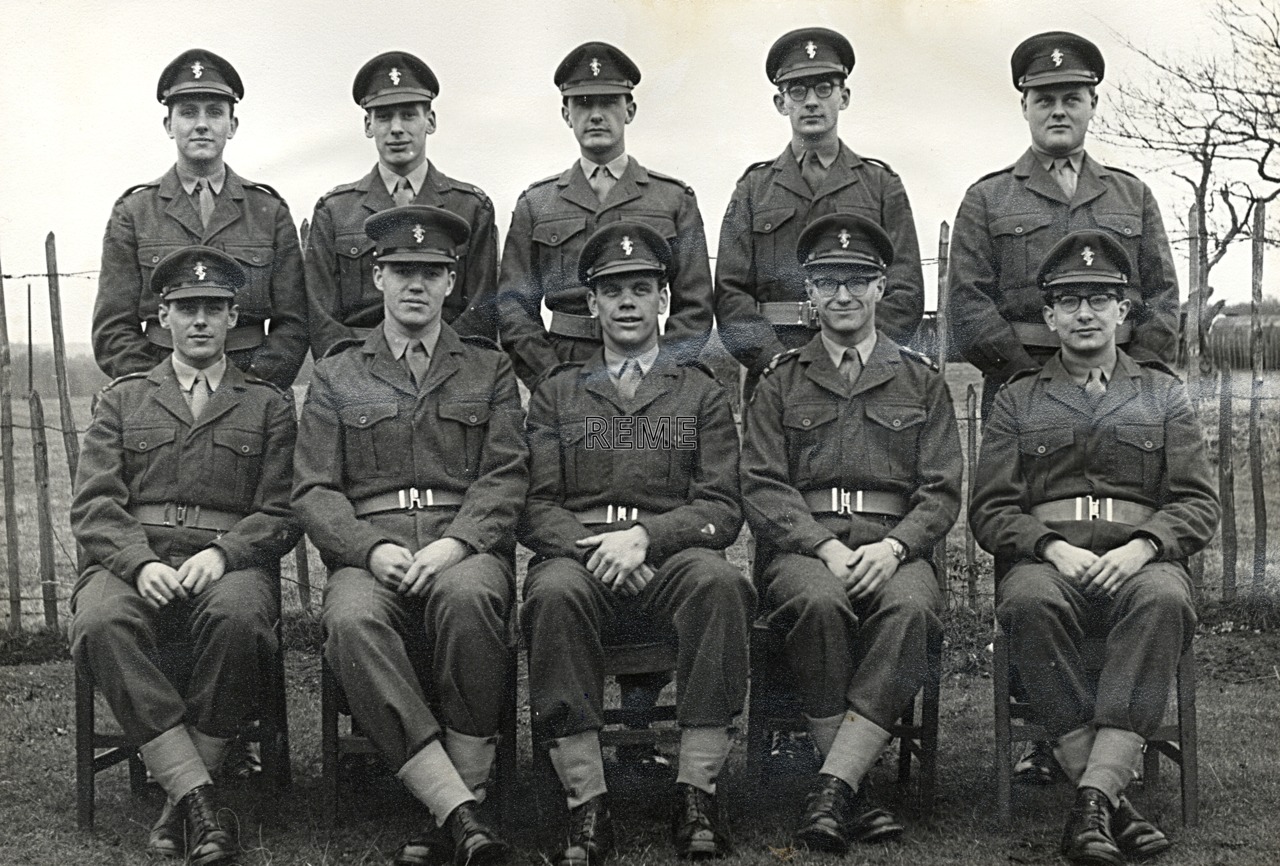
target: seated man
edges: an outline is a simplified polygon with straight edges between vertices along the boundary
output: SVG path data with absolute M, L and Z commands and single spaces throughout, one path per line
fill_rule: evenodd
M 889 811 L 871 807 L 864 778 L 890 740 L 888 729 L 927 680 L 927 643 L 942 630 L 938 612 L 943 597 L 930 562 L 933 548 L 955 522 L 960 505 L 961 454 L 951 399 L 942 376 L 928 359 L 898 345 L 876 327 L 876 312 L 894 256 L 892 241 L 876 223 L 858 215 L 832 214 L 813 220 L 798 237 L 796 253 L 804 270 L 807 299 L 819 315 L 820 331 L 803 347 L 778 354 L 762 376 L 747 411 L 742 467 L 744 509 L 758 543 L 756 573 L 768 622 L 781 633 L 811 735 L 825 761 L 796 835 L 801 845 L 843 854 L 851 843 L 896 839 L 905 829 Z
M 1116 331 L 1131 310 L 1125 291 L 1135 274 L 1125 249 L 1105 231 L 1072 232 L 1050 250 L 1039 270 L 1044 322 L 1061 338 L 1061 348 L 1040 369 L 1015 376 L 998 394 L 985 430 L 969 514 L 975 537 L 997 559 L 997 617 L 1009 636 L 1011 659 L 1018 666 L 1034 720 L 1057 738 L 1054 754 L 1078 792 L 1063 838 L 1063 852 L 1073 863 L 1110 865 L 1160 852 L 1170 844 L 1160 831 L 1139 816 L 1122 794 L 1138 766 L 1144 742 L 1161 724 L 1180 655 L 1192 640 L 1196 617 L 1185 559 L 1208 543 L 1215 531 L 1220 509 L 1204 455 L 1201 428 L 1181 384 L 1159 360 L 1136 360 L 1116 347 Z M 1081 663 L 1080 642 L 1087 632 L 1106 634 L 1106 656 L 1095 690 Z
M 86 566 L 73 593 L 70 638 L 76 662 L 87 665 L 127 737 L 138 745 L 148 769 L 169 798 L 148 842 L 149 854 L 182 858 L 200 866 L 229 862 L 236 855 L 234 838 L 220 824 L 211 780 L 242 720 L 257 712 L 262 686 L 262 662 L 276 653 L 278 563 L 301 536 L 288 508 L 295 430 L 292 395 L 228 363 L 224 350 L 228 331 L 235 326 L 238 309 L 232 302 L 247 278 L 235 259 L 210 247 L 188 246 L 161 259 L 151 278 L 150 290 L 159 293 L 158 322 L 170 335 L 174 351 L 149 372 L 124 375 L 102 390 L 82 447 L 70 520 Z M 170 640 L 189 640 L 191 653 L 175 676 Z
M 337 343 L 316 367 L 299 428 L 293 505 L 331 572 L 324 597 L 325 656 L 345 694 L 353 716 L 406 787 L 433 814 L 436 824 L 398 849 L 394 863 L 412 866 L 435 862 L 436 827 L 444 827 L 457 865 L 504 860 L 508 848 L 477 811 L 492 769 L 506 692 L 508 618 L 514 595 L 514 525 L 527 491 L 526 452 L 516 380 L 506 356 L 484 337 L 460 337 L 442 318 L 442 304 L 455 285 L 457 255 L 469 236 L 466 221 L 447 211 L 422 204 L 390 208 L 367 218 L 364 229 L 377 246 L 372 279 L 384 298 L 384 320 L 364 339 Z M 431 670 L 416 671 L 408 648 L 427 646 Z
M 529 650 L 530 703 L 535 731 L 550 738 L 550 759 L 566 792 L 570 812 L 567 846 L 556 861 L 560 866 L 595 866 L 609 854 L 614 842 L 599 738 L 603 709 L 604 634 L 630 640 L 670 634 L 677 644 L 678 721 L 682 727 L 671 836 L 679 857 L 700 859 L 723 855 L 728 845 L 718 814 L 715 783 L 730 749 L 729 724 L 742 707 L 746 689 L 748 620 L 756 600 L 749 581 L 719 553 L 734 541 L 742 525 L 738 488 L 738 441 L 726 391 L 696 362 L 682 361 L 658 345 L 658 315 L 667 309 L 671 250 L 660 234 L 642 223 L 616 222 L 595 232 L 584 247 L 577 266 L 591 314 L 600 322 L 604 346 L 592 358 L 554 367 L 532 393 L 528 423 L 531 456 L 530 495 L 520 532 L 522 542 L 535 552 L 524 587 L 522 622 Z

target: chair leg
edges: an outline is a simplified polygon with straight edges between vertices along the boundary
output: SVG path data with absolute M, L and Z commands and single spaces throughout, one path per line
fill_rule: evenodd
M 1196 710 L 1196 686 L 1197 666 L 1193 649 L 1188 648 L 1180 661 L 1177 673 L 1177 690 L 1179 733 L 1181 757 L 1181 773 L 1182 815 L 1184 827 L 1195 827 L 1199 821 L 1198 778 L 1198 740 Z
M 920 797 L 922 814 L 926 817 L 932 816 L 936 787 L 940 702 L 940 692 L 943 658 L 943 637 L 940 631 L 930 642 L 928 653 L 928 675 L 921 699 L 920 774 Z
M 997 814 L 1006 827 L 1012 824 L 1011 790 L 1012 786 L 1011 749 L 1012 732 L 1010 715 L 1009 666 L 1007 637 L 997 621 L 995 628 L 993 663 L 993 680 L 995 735 L 995 760 L 997 791 Z
M 322 747 L 322 818 L 326 827 L 331 828 L 335 826 L 338 808 L 338 712 L 336 691 L 337 687 L 334 676 L 322 654 L 321 721 Z
M 501 723 L 496 757 L 497 765 L 497 779 L 496 792 L 499 798 L 498 813 L 504 827 L 510 829 L 514 824 L 517 777 L 517 732 L 518 728 L 517 709 L 518 650 L 514 650 L 509 657 L 505 688 L 506 700 Z
M 753 662 L 751 666 L 752 670 L 758 672 L 749 681 L 748 702 L 746 724 L 746 785 L 749 790 L 756 790 L 762 785 L 769 745 L 768 711 L 762 698 L 764 689 L 763 676 L 759 673 L 762 669 Z
M 95 791 L 94 754 L 94 705 L 92 676 L 88 668 L 77 664 L 75 668 L 76 757 L 77 823 L 81 830 L 93 829 L 94 821 Z

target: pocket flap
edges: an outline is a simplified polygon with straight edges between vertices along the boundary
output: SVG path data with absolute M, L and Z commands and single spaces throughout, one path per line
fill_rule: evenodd
M 338 256 L 348 258 L 358 258 L 373 250 L 375 244 L 364 233 L 337 236 L 335 240 L 335 250 Z
M 894 430 L 900 430 L 921 424 L 925 421 L 927 414 L 923 405 L 870 403 L 866 407 L 866 412 L 869 419 L 884 427 Z
M 153 268 L 169 253 L 181 248 L 180 246 L 171 243 L 159 244 L 140 244 L 137 251 L 139 265 L 145 268 Z
M 786 208 L 775 208 L 759 211 L 753 216 L 753 231 L 757 233 L 769 233 L 775 231 L 787 222 L 795 215 L 796 210 L 793 206 Z
M 393 403 L 385 404 L 369 404 L 344 407 L 340 410 L 341 423 L 345 426 L 363 429 L 382 421 L 396 416 L 398 411 L 397 405 Z
M 575 218 L 552 220 L 540 222 L 534 226 L 531 235 L 533 242 L 547 246 L 557 247 L 563 244 L 570 238 L 585 230 L 587 222 L 586 217 L 575 217 Z
M 1039 457 L 1053 453 L 1074 443 L 1074 432 L 1071 428 L 1063 427 L 1051 427 L 1024 431 L 1019 436 L 1019 447 L 1021 452 L 1028 455 Z
M 989 228 L 991 236 L 1022 236 L 1050 225 L 1053 221 L 1053 216 L 1048 214 L 1030 213 L 1004 216 L 992 219 L 989 224 Z
M 665 239 L 671 240 L 675 238 L 677 234 L 676 225 L 673 219 L 667 216 L 658 214 L 632 213 L 627 215 L 628 218 L 654 229 Z
M 1162 425 L 1138 424 L 1120 424 L 1115 427 L 1117 440 L 1147 452 L 1153 452 L 1163 449 L 1164 430 Z
M 226 447 L 243 456 L 252 456 L 261 454 L 263 445 L 263 437 L 260 431 L 233 429 L 214 429 L 213 434 L 213 443 L 218 446 Z
M 148 428 L 125 428 L 123 432 L 123 444 L 125 449 L 133 452 L 144 453 L 173 442 L 176 436 L 176 431 L 172 428 L 146 427 Z
M 816 404 L 804 404 L 796 406 L 788 406 L 784 408 L 783 423 L 784 427 L 802 430 L 810 430 L 835 420 L 838 414 L 837 407 L 832 405 Z
M 1114 212 L 1110 213 L 1095 213 L 1095 219 L 1100 227 L 1111 231 L 1118 235 L 1126 238 L 1140 236 L 1142 232 L 1142 219 L 1140 214 L 1130 213 Z
M 468 425 L 481 425 L 488 422 L 490 415 L 490 406 L 486 403 L 453 401 L 439 405 L 438 413 L 441 418 L 456 421 Z
M 225 251 L 244 265 L 250 267 L 265 267 L 271 264 L 274 258 L 274 248 L 267 246 L 237 247 L 228 246 Z

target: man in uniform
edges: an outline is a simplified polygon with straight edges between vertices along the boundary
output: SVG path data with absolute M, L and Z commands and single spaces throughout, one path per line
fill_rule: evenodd
M 903 827 L 890 812 L 870 806 L 865 777 L 890 739 L 889 728 L 927 680 L 927 646 L 940 635 L 941 592 L 930 560 L 934 546 L 954 524 L 960 504 L 961 455 L 953 407 L 945 381 L 930 360 L 898 345 L 876 327 L 877 311 L 895 255 L 891 240 L 876 222 L 856 214 L 831 214 L 814 220 L 798 237 L 796 255 L 805 270 L 807 297 L 819 316 L 820 330 L 806 346 L 779 355 L 760 379 L 747 413 L 742 465 L 744 510 L 758 543 L 756 571 L 763 612 L 782 635 L 810 732 L 825 761 L 796 835 L 801 843 L 817 850 L 844 853 L 851 842 L 880 842 L 900 837 Z
M 493 304 L 497 273 L 497 240 L 492 202 L 479 187 L 447 177 L 425 154 L 426 137 L 437 130 L 433 102 L 440 90 L 436 76 L 422 60 L 405 52 L 387 52 L 370 59 L 358 72 L 353 87 L 353 99 L 365 112 L 364 135 L 374 140 L 378 153 L 377 166 L 358 182 L 337 186 L 318 201 L 311 222 L 304 255 L 310 306 L 312 352 L 319 360 L 336 342 L 352 337 L 363 338 L 383 320 L 383 299 L 374 282 L 374 242 L 364 234 L 364 221 L 374 213 L 411 203 L 443 208 L 463 218 L 471 232 L 456 261 L 457 284 L 445 302 L 443 318 L 459 334 L 496 338 L 496 314 Z
M 514 595 L 514 525 L 526 497 L 527 471 L 520 399 L 508 358 L 483 336 L 460 338 L 442 319 L 442 308 L 457 279 L 454 268 L 469 236 L 466 221 L 447 210 L 410 204 L 373 214 L 364 227 L 377 246 L 373 280 L 384 298 L 384 320 L 362 341 L 346 341 L 318 363 L 301 419 L 296 460 L 294 507 L 330 571 L 322 614 L 326 634 L 325 653 L 357 721 L 407 788 L 435 816 L 432 828 L 401 846 L 394 859 L 399 866 L 433 864 L 437 827 L 444 827 L 457 865 L 501 861 L 508 848 L 478 812 L 493 765 L 503 707 L 508 660 L 508 618 Z M 412 660 L 422 648 L 430 667 L 420 675 Z
M 640 79 L 639 69 L 620 49 L 605 43 L 589 42 L 568 53 L 553 77 L 562 94 L 562 116 L 577 138 L 581 157 L 564 172 L 534 183 L 518 199 L 504 247 L 499 285 L 502 339 L 515 364 L 517 374 L 532 387 L 540 376 L 562 361 L 584 361 L 597 355 L 602 340 L 598 321 L 589 315 L 586 287 L 578 280 L 577 262 L 587 240 L 599 227 L 618 221 L 641 222 L 658 231 L 673 250 L 668 274 L 671 310 L 660 342 L 684 360 L 698 357 L 712 326 L 711 281 L 703 224 L 692 189 L 679 181 L 645 168 L 625 151 L 625 126 L 635 118 L 637 107 L 631 92 Z M 544 329 L 541 310 L 543 300 L 552 313 L 549 327 Z
M 982 413 L 986 418 L 1000 384 L 1022 369 L 1037 369 L 1057 350 L 1058 338 L 1044 325 L 1035 272 L 1049 250 L 1069 232 L 1086 229 L 1107 231 L 1121 243 L 1136 266 L 1135 279 L 1124 289 L 1132 311 L 1117 333 L 1117 340 L 1134 358 L 1173 362 L 1177 345 L 1178 290 L 1171 252 L 1157 204 L 1147 186 L 1129 172 L 1101 165 L 1085 153 L 1085 138 L 1097 104 L 1096 85 L 1102 81 L 1105 61 L 1094 43 L 1066 31 L 1033 35 L 1018 46 L 1012 57 L 1013 85 L 1022 93 L 1021 106 L 1031 132 L 1031 147 L 1013 165 L 987 175 L 968 189 L 958 212 L 952 234 L 947 318 L 958 350 L 984 374 Z
M 1025 673 L 1021 681 L 1036 721 L 1057 737 L 1054 753 L 1078 794 L 1063 837 L 1063 852 L 1073 863 L 1114 865 L 1168 848 L 1164 835 L 1137 814 L 1122 794 L 1137 769 L 1145 740 L 1161 723 L 1180 655 L 1193 638 L 1196 616 L 1185 560 L 1210 542 L 1220 511 L 1204 452 L 1201 429 L 1182 385 L 1160 361 L 1135 359 L 1117 347 L 1117 332 L 1131 311 L 1130 288 L 1138 276 L 1122 243 L 1106 230 L 1073 232 L 1052 248 L 1039 270 L 1043 319 L 1062 344 L 1041 370 L 1021 372 L 998 393 L 985 429 L 969 516 L 978 543 L 997 558 L 997 617 L 1009 636 L 1011 657 Z M 1105 660 L 1095 690 L 1082 664 L 1080 643 L 1086 633 L 1106 636 Z
M 248 278 L 237 296 L 239 315 L 225 342 L 231 363 L 284 389 L 291 385 L 307 353 L 306 298 L 297 233 L 287 205 L 272 188 L 240 177 L 224 163 L 224 148 L 239 128 L 233 105 L 244 95 L 241 79 L 229 62 L 208 51 L 194 48 L 178 56 L 160 75 L 156 98 L 168 108 L 163 127 L 177 146 L 177 163 L 157 180 L 130 188 L 116 201 L 106 230 L 92 330 L 95 359 L 106 374 L 113 377 L 148 371 L 173 350 L 170 331 L 158 326 L 156 302 L 147 285 L 158 263 L 173 251 L 196 243 L 216 247 L 235 257 Z
M 248 280 L 237 259 L 210 247 L 190 246 L 166 255 L 151 272 L 149 288 L 159 300 L 157 323 L 169 335 L 173 353 L 148 372 L 124 376 L 102 390 L 81 453 L 70 520 L 86 566 L 73 593 L 70 638 L 76 663 L 87 665 L 116 718 L 169 798 L 149 837 L 148 853 L 181 858 L 202 866 L 233 860 L 236 843 L 220 823 L 211 780 L 241 722 L 261 704 L 263 660 L 275 657 L 279 560 L 302 534 L 288 511 L 296 421 L 291 395 L 229 363 L 223 348 L 238 319 L 234 298 Z M 190 654 L 175 672 L 168 641 L 180 637 L 190 641 Z
M 668 307 L 667 275 L 675 260 L 664 237 L 645 223 L 623 221 L 599 228 L 584 245 L 578 268 L 590 312 L 600 324 L 603 344 L 590 358 L 561 365 L 545 376 L 531 397 L 528 425 L 531 452 L 530 493 L 520 539 L 536 553 L 524 586 L 523 625 L 529 649 L 531 708 L 536 735 L 549 738 L 551 760 L 566 793 L 570 812 L 566 847 L 557 860 L 559 866 L 597 865 L 614 846 L 600 744 L 604 666 L 603 634 L 624 640 L 656 630 L 677 643 L 677 717 L 682 729 L 671 833 L 678 856 L 699 859 L 721 856 L 728 846 L 717 808 L 716 781 L 730 749 L 729 724 L 742 707 L 746 688 L 748 622 L 756 601 L 749 581 L 720 553 L 735 540 L 742 523 L 738 494 L 738 440 L 726 392 L 701 364 L 658 342 L 658 316 Z
M 845 82 L 854 65 L 854 52 L 846 37 L 825 28 L 807 28 L 789 32 L 776 41 L 767 55 L 766 74 L 778 90 L 772 97 L 778 113 L 790 119 L 792 141 L 777 159 L 752 164 L 737 183 L 722 225 L 716 273 L 716 317 L 724 346 L 748 369 L 747 395 L 770 359 L 782 351 L 807 345 L 820 325 L 815 309 L 806 302 L 805 273 L 794 257 L 797 237 L 812 219 L 835 212 L 856 213 L 880 225 L 891 238 L 896 254 L 887 274 L 883 303 L 877 308 L 877 326 L 893 340 L 905 344 L 913 337 L 923 312 L 923 281 L 917 237 L 910 204 L 900 179 L 885 163 L 855 154 L 838 138 L 838 114 L 850 105 L 850 91 Z

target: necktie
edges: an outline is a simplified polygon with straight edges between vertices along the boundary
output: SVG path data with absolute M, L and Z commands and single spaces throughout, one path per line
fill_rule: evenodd
M 198 420 L 207 405 L 209 398 L 209 393 L 205 371 L 198 371 L 190 392 L 190 407 L 193 419 Z
M 203 178 L 197 180 L 196 189 L 198 200 L 200 218 L 203 226 L 207 227 L 213 213 L 215 204 L 213 194 L 208 181 Z
M 823 167 L 816 152 L 807 150 L 801 162 L 801 173 L 803 178 L 809 186 L 812 192 L 816 194 L 821 187 L 827 174 L 827 169 Z
M 1069 158 L 1054 159 L 1053 175 L 1066 195 L 1070 199 L 1074 197 L 1077 183 L 1077 174 Z
M 608 167 L 604 165 L 598 165 L 594 171 L 590 180 L 590 185 L 595 192 L 599 201 L 603 203 L 614 186 L 616 182 Z
M 405 352 L 410 373 L 416 387 L 420 388 L 425 381 L 429 365 L 429 357 L 423 344 L 419 341 L 414 341 Z
M 413 190 L 407 178 L 400 177 L 397 182 L 393 192 L 393 200 L 397 206 L 403 206 L 411 203 L 414 197 Z
M 1106 385 L 1100 368 L 1094 368 L 1089 371 L 1089 376 L 1084 386 L 1084 390 L 1086 394 L 1092 402 L 1097 403 L 1106 393 Z
M 617 385 L 620 395 L 629 401 L 633 400 L 643 375 L 637 360 L 627 359 L 620 372 Z
M 861 360 L 857 351 L 853 349 L 846 349 L 838 367 L 838 371 L 847 382 L 852 385 L 856 380 L 862 368 Z

